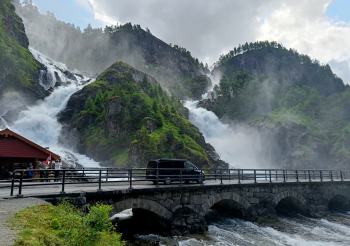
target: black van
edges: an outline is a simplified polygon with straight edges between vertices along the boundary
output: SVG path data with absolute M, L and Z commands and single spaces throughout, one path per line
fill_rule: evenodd
M 153 181 L 154 184 L 157 184 L 157 181 L 164 182 L 164 184 L 169 184 L 174 181 L 182 181 L 186 183 L 193 181 L 198 183 L 202 183 L 204 181 L 205 177 L 202 171 L 192 163 L 190 161 L 183 159 L 156 159 L 158 160 L 153 160 L 148 163 L 146 171 L 146 179 Z

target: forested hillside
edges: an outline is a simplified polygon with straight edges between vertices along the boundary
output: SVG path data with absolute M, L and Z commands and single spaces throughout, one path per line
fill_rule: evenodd
M 349 123 L 350 115 L 350 89 L 333 73 L 328 65 L 323 65 L 307 56 L 298 54 L 295 50 L 289 50 L 274 42 L 259 42 L 240 46 L 221 58 L 212 73 L 220 73 L 222 77 L 219 85 L 215 87 L 210 99 L 202 101 L 201 105 L 214 112 L 221 118 L 240 123 L 248 124 L 259 129 L 262 137 L 266 139 L 266 155 L 271 157 L 274 164 L 285 167 L 294 168 L 329 167 L 330 163 L 338 167 L 347 167 L 350 159 L 350 127 Z
M 53 59 L 64 63 L 73 69 L 77 69 L 90 75 L 94 76 L 102 72 L 116 61 L 123 61 L 142 71 L 151 75 L 157 79 L 163 88 L 178 98 L 199 98 L 210 84 L 210 80 L 206 75 L 210 71 L 197 59 L 193 58 L 190 52 L 183 48 L 176 45 L 170 45 L 155 37 L 148 29 L 144 30 L 138 25 L 133 25 L 129 23 L 119 26 L 108 26 L 104 28 L 93 28 L 89 25 L 86 29 L 82 30 L 72 25 L 57 20 L 53 14 L 41 14 L 35 6 L 28 3 L 22 5 L 17 2 L 17 11 L 24 21 L 31 46 L 52 58 Z

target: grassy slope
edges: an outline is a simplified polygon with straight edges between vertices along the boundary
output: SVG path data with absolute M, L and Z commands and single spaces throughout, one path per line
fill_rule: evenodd
M 24 209 L 16 214 L 12 221 L 14 229 L 18 231 L 18 237 L 13 245 L 20 246 L 63 246 L 67 245 L 74 246 L 82 245 L 89 246 L 104 246 L 111 245 L 120 246 L 124 244 L 120 239 L 120 235 L 115 232 L 112 224 L 109 219 L 109 213 L 112 207 L 105 205 L 97 205 L 90 208 L 90 212 L 84 215 L 72 206 L 68 204 L 61 204 L 57 206 L 49 205 L 40 205 Z

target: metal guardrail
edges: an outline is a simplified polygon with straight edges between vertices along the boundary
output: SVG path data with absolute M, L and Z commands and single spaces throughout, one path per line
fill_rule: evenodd
M 173 183 L 181 187 L 195 181 L 198 185 L 214 184 L 237 184 L 260 183 L 275 183 L 298 182 L 342 182 L 350 178 L 350 171 L 336 170 L 296 170 L 274 169 L 206 169 L 193 171 L 192 170 L 169 168 L 135 168 L 131 169 L 109 168 L 85 168 L 83 169 L 64 169 L 60 170 L 48 169 L 24 170 L 23 169 L 15 170 L 10 180 L 0 180 L 0 189 L 10 189 L 10 196 L 14 196 L 17 189 L 17 196 L 23 196 L 23 188 L 38 187 L 59 186 L 59 192 L 65 193 L 66 186 L 81 184 L 91 184 L 96 185 L 97 191 L 102 191 L 103 186 L 107 184 L 114 185 L 131 189 L 138 185 L 144 185 L 151 182 L 157 187 L 162 183 L 168 184 Z

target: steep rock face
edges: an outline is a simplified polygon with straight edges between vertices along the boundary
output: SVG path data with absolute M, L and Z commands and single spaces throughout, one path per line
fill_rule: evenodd
M 92 83 L 73 95 L 70 99 L 65 110 L 60 115 L 60 120 L 65 126 L 64 135 L 71 136 L 74 132 L 77 137 L 77 150 L 109 165 L 122 166 L 144 166 L 149 159 L 165 157 L 182 158 L 189 159 L 203 167 L 212 167 L 226 164 L 220 161 L 214 149 L 206 143 L 200 132 L 185 117 L 187 111 L 183 107 L 180 102 L 169 97 L 160 87 L 156 80 L 150 76 L 139 71 L 122 62 L 117 62 L 104 72 Z
M 89 26 L 83 32 L 71 25 L 57 20 L 53 15 L 48 14 L 44 15 L 40 13 L 36 7 L 30 4 L 21 5 L 17 3 L 17 11 L 24 21 L 32 47 L 46 54 L 55 60 L 60 61 L 68 65 L 68 66 L 93 75 L 98 74 L 105 70 L 117 60 L 125 62 L 131 65 L 137 69 L 153 76 L 161 84 L 162 88 L 178 98 L 194 98 L 199 99 L 211 82 L 206 75 L 209 71 L 205 66 L 192 56 L 189 51 L 176 45 L 170 45 L 155 37 L 148 29 L 144 30 L 139 26 L 128 23 L 117 27 L 111 26 L 104 29 L 94 29 Z M 52 30 L 55 30 L 55 35 L 52 34 Z
M 34 59 L 28 48 L 29 43 L 26 35 L 22 21 L 15 13 L 15 9 L 10 0 L 4 0 L 0 2 L 0 81 L 0 91 L 1 97 L 6 93 L 14 92 L 13 91 L 21 93 L 30 100 L 33 99 L 41 98 L 47 94 L 43 88 L 37 83 L 40 71 L 44 67 Z
M 288 50 L 279 44 L 266 42 L 257 42 L 259 43 L 246 44 L 235 49 L 220 59 L 212 73 L 222 75 L 219 85 L 215 87 L 213 92 L 207 100 L 203 100 L 200 105 L 214 112 L 221 118 L 256 127 L 266 143 L 263 147 L 266 155 L 273 165 L 289 168 L 313 168 L 317 167 L 326 168 L 348 168 L 350 157 L 347 145 L 349 137 L 349 126 L 348 121 L 350 117 L 349 108 L 350 96 L 350 89 L 333 73 L 328 65 L 321 65 L 316 61 L 311 60 L 308 56 L 301 55 L 292 50 Z

